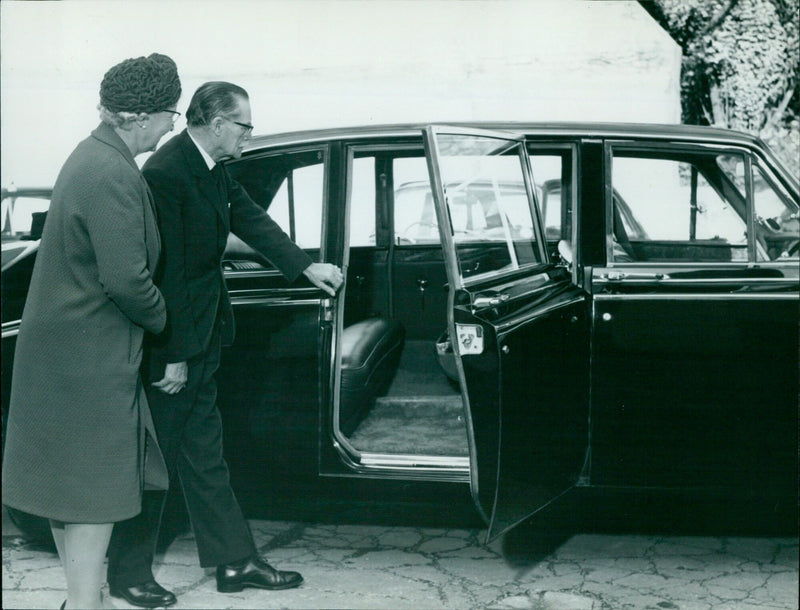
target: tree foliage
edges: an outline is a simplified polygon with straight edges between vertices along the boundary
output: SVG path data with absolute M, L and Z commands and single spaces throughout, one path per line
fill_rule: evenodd
M 639 0 L 642 5 L 683 49 L 681 86 L 683 123 L 724 126 L 760 135 L 776 151 L 796 174 L 800 173 L 800 85 L 797 78 L 800 65 L 800 8 L 796 0 Z

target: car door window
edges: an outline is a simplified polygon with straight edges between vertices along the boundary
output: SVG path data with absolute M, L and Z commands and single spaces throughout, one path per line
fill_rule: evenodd
M 324 195 L 324 150 L 308 150 L 294 152 L 286 152 L 255 158 L 246 158 L 229 166 L 232 175 L 242 185 L 257 204 L 268 212 L 270 216 L 302 249 L 320 249 Z
M 440 242 L 437 219 L 428 174 L 426 159 L 422 156 L 415 157 L 401 157 L 393 160 L 394 191 L 394 213 L 395 243 L 399 245 L 422 244 L 436 244 Z
M 608 240 L 608 260 L 615 262 L 717 262 L 748 261 L 748 247 L 746 199 L 722 166 L 745 164 L 741 155 L 669 151 L 661 152 L 614 149 L 612 163 L 612 191 Z
M 570 151 L 564 150 L 557 153 L 548 151 L 542 152 L 534 148 L 529 148 L 529 155 L 537 198 L 544 221 L 546 238 L 548 242 L 556 242 L 561 239 L 570 239 L 571 233 L 570 168 Z
M 43 224 L 44 216 L 49 208 L 50 203 L 49 196 L 18 196 L 10 194 L 2 199 L 2 237 L 4 241 L 14 239 L 26 238 L 35 239 L 39 236 L 30 237 L 32 234 L 41 233 L 41 227 L 36 231 L 37 220 Z
M 796 205 L 772 174 L 756 164 L 753 168 L 754 207 L 756 220 L 756 230 L 765 247 L 758 249 L 758 260 L 797 260 L 799 255 L 800 237 L 800 214 Z
M 438 162 L 449 223 L 449 232 L 455 245 L 461 278 L 473 280 L 490 273 L 512 271 L 540 263 L 542 259 L 534 225 L 535 219 L 524 181 L 525 170 L 521 144 L 512 140 L 460 134 L 438 133 L 436 137 Z
M 376 192 L 375 169 L 375 156 L 358 156 L 353 159 L 352 180 L 350 199 L 351 203 L 350 218 L 350 234 L 349 243 L 351 247 L 376 246 Z

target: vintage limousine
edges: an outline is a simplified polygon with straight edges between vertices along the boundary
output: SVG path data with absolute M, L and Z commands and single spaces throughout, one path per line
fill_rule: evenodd
M 302 487 L 334 489 L 360 479 L 360 488 L 399 494 L 414 485 L 468 489 L 493 538 L 573 488 L 652 488 L 797 500 L 798 336 L 800 216 L 798 182 L 757 138 L 725 130 L 682 125 L 533 124 L 397 125 L 301 132 L 252 138 L 242 158 L 228 163 L 230 173 L 313 259 L 341 265 L 347 283 L 334 299 L 301 280 L 291 285 L 262 257 L 232 235 L 222 267 L 236 313 L 237 339 L 224 353 L 218 380 L 228 462 L 239 494 L 267 498 Z M 3 265 L 3 408 L 6 413 L 11 354 L 35 248 Z

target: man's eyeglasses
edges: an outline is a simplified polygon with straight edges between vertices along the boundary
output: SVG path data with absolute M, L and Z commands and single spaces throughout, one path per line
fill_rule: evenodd
M 165 109 L 164 110 L 160 110 L 157 112 L 165 112 L 173 114 L 171 118 L 173 123 L 175 123 L 180 117 L 181 116 L 181 112 Z
M 249 136 L 252 132 L 255 127 L 253 125 L 236 121 L 224 115 L 219 115 L 223 118 L 243 128 L 243 136 Z

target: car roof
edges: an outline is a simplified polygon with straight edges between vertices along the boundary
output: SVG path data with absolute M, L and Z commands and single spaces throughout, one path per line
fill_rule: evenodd
M 429 124 L 467 128 L 514 132 L 528 135 L 562 137 L 591 137 L 635 139 L 698 140 L 741 145 L 754 145 L 760 140 L 752 135 L 728 129 L 702 126 L 674 124 L 575 122 L 437 122 L 428 124 L 418 123 L 406 123 L 340 127 L 288 132 L 254 136 L 245 149 L 250 150 L 266 146 L 295 143 L 365 138 L 416 136 Z

